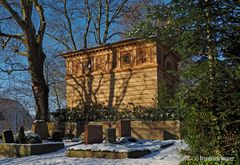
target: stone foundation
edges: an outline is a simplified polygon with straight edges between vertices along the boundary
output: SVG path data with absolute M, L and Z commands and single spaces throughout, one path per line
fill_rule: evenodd
M 59 149 L 64 148 L 64 143 L 56 143 L 38 144 L 9 144 L 4 143 L 0 144 L 0 156 L 15 157 L 20 157 L 34 155 L 42 154 L 56 151 Z
M 180 139 L 180 121 L 178 120 L 174 120 L 170 121 L 131 121 L 131 136 L 135 138 L 141 139 L 158 140 L 176 139 Z M 116 137 L 120 137 L 119 130 L 119 121 L 110 121 L 112 122 L 106 121 L 100 121 L 96 122 L 90 122 L 87 124 L 96 125 L 102 125 L 103 129 L 103 138 L 105 138 L 107 134 L 107 130 L 108 128 L 112 128 L 116 129 Z M 71 124 L 70 130 L 76 130 L 78 131 L 73 131 L 74 136 L 79 136 L 83 131 L 84 133 L 84 125 L 82 124 Z M 66 129 L 69 129 L 69 124 L 64 124 L 66 125 Z M 78 123 L 76 122 L 70 122 L 72 123 Z M 65 122 L 68 123 L 70 123 L 69 122 Z
M 46 122 L 42 120 L 35 120 L 32 125 L 32 129 L 31 132 L 37 134 L 43 139 L 48 139 L 48 127 L 47 122 Z
M 174 120 L 172 121 L 131 121 L 131 136 L 138 139 L 161 140 L 176 139 L 180 139 L 180 121 L 178 120 Z M 102 125 L 103 127 L 103 136 L 106 137 L 106 129 L 109 128 L 109 122 L 105 121 L 101 121 L 97 122 L 89 122 L 89 124 L 93 124 Z M 111 122 L 111 128 L 115 128 L 116 130 L 116 136 L 119 137 L 120 137 L 119 131 L 120 133 L 118 122 L 120 121 L 113 121 L 115 122 Z
M 133 158 L 138 158 L 150 153 L 150 151 L 148 150 L 139 151 L 121 152 L 116 152 L 104 151 L 100 151 L 82 150 L 69 150 L 66 152 L 66 156 L 69 157 L 87 158 L 101 158 L 116 159 Z

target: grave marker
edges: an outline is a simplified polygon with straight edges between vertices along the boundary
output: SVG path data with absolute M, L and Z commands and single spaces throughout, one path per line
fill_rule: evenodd
M 62 140 L 64 136 L 62 131 L 60 130 L 56 130 L 53 132 L 52 139 L 54 141 L 60 141 L 58 142 L 62 141 Z
M 102 143 L 103 139 L 103 135 L 102 126 L 100 125 L 85 125 L 84 130 L 84 143 L 86 144 L 101 143 Z
M 131 121 L 129 120 L 120 120 L 119 123 L 119 136 L 122 137 L 131 137 Z
M 3 131 L 2 136 L 4 144 L 5 143 L 15 143 L 12 131 L 10 130 L 5 130 L 7 131 Z
M 106 141 L 109 143 L 116 144 L 116 129 L 112 128 L 108 128 L 107 130 Z

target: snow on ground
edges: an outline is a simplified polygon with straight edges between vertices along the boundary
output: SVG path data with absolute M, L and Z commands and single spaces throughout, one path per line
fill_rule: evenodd
M 163 142 L 159 140 L 139 140 L 136 142 L 131 142 L 124 144 L 107 144 L 109 143 L 94 144 L 84 145 L 86 144 L 77 145 L 70 147 L 67 149 L 74 150 L 82 150 L 101 151 L 110 151 L 121 152 L 138 151 L 149 150 L 153 152 L 153 151 L 160 150 L 161 148 L 161 146 L 174 144 L 175 141 L 171 140 L 165 141 Z
M 181 159 L 182 158 L 178 155 L 179 149 L 187 147 L 186 146 L 186 144 L 179 140 L 175 140 L 173 145 L 164 149 L 158 150 L 160 151 L 155 151 L 141 158 L 135 159 L 109 159 L 87 158 L 70 158 L 65 156 L 65 151 L 68 149 L 66 148 L 76 146 L 77 143 L 65 143 L 65 148 L 62 149 L 55 152 L 46 154 L 30 156 L 29 157 L 17 158 L 12 158 L 0 157 L 0 164 L 3 165 L 58 165 L 80 165 L 78 164 L 85 165 L 139 165 L 177 165 Z M 156 141 L 153 141 L 153 143 L 148 142 L 148 146 L 155 145 Z M 169 141 L 167 141 L 162 141 L 162 143 L 165 143 Z

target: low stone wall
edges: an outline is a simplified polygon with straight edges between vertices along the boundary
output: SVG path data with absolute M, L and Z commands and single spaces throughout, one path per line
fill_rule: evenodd
M 87 124 L 96 125 L 102 125 L 103 129 L 103 134 L 105 138 L 107 134 L 107 130 L 108 128 L 112 128 L 116 129 L 116 137 L 119 137 L 119 125 L 118 123 L 120 122 L 116 121 L 113 121 L 109 122 L 105 121 L 100 121 L 96 122 L 90 122 Z
M 176 139 L 180 139 L 180 122 L 179 120 L 175 120 L 173 121 L 131 121 L 131 133 L 132 137 L 137 138 L 144 139 L 159 140 Z M 98 121 L 100 122 L 90 122 L 89 124 L 103 125 L 103 129 L 104 137 L 106 134 L 106 129 L 110 127 L 111 125 L 111 128 L 115 128 L 116 130 L 117 137 L 119 137 L 119 123 L 118 121 L 112 122 L 102 121 Z
M 180 139 L 180 121 L 178 120 L 175 120 L 171 121 L 131 121 L 131 136 L 135 138 L 144 139 L 159 140 L 176 139 Z M 67 122 L 66 121 L 64 130 L 65 134 L 69 134 L 70 133 L 78 137 L 83 131 L 84 133 L 84 124 L 77 122 Z M 103 127 L 103 135 L 105 139 L 107 128 L 115 128 L 116 130 L 116 136 L 118 137 L 120 136 L 119 132 L 119 121 L 110 121 L 112 122 L 106 121 L 99 121 L 95 122 L 90 122 L 87 124 L 98 125 L 102 125 Z M 51 121 L 49 124 L 48 122 L 49 135 L 54 131 L 53 127 L 51 127 Z
M 2 143 L 1 145 L 0 143 L 0 154 L 1 156 L 14 157 L 20 157 L 34 155 L 42 154 L 46 153 L 53 152 L 59 149 L 64 148 L 64 143 L 55 143 L 37 144 L 16 144 L 12 143 L 10 144 L 6 143 Z
M 83 124 L 79 122 L 49 122 L 47 123 L 48 127 L 48 133 L 49 137 L 53 137 L 52 136 L 55 130 L 59 130 L 63 132 L 64 135 L 69 136 L 80 136 L 84 131 L 84 124 Z
M 132 134 L 133 137 L 136 137 L 144 139 L 161 139 L 159 140 L 165 139 L 163 140 L 172 139 L 180 139 L 180 121 L 178 120 L 174 120 L 176 121 L 156 121 L 152 122 L 142 121 L 135 121 L 131 122 Z
M 138 158 L 150 153 L 152 152 L 149 150 L 136 151 L 124 152 L 101 151 L 83 150 L 69 150 L 66 152 L 66 156 L 69 157 L 86 158 L 99 158 L 116 159 L 134 158 Z

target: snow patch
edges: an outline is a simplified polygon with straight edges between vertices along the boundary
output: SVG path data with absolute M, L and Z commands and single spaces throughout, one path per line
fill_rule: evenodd
M 29 156 L 27 157 L 18 158 L 14 158 L 0 157 L 0 164 L 3 165 L 27 165 L 25 164 L 32 165 L 56 165 L 54 164 L 61 165 L 78 165 L 80 164 L 87 165 L 139 165 L 178 165 L 181 158 L 178 154 L 179 150 L 186 147 L 186 145 L 183 141 L 179 140 L 173 140 L 174 144 L 167 148 L 158 150 L 151 153 L 141 158 L 135 159 L 110 159 L 88 158 L 70 158 L 65 156 L 65 152 L 67 148 L 74 145 L 78 145 L 80 143 L 68 142 L 64 142 L 66 147 L 55 152 L 46 154 Z M 142 143 L 146 145 L 150 145 L 151 143 L 152 142 L 148 143 L 148 141 L 142 140 L 141 141 Z M 169 141 L 161 141 L 162 144 Z M 157 141 L 156 143 L 153 144 L 157 144 Z
M 153 140 L 139 140 L 135 143 L 117 144 L 102 143 L 98 144 L 87 144 L 89 145 L 82 144 L 67 148 L 69 149 L 67 150 L 83 150 L 100 151 L 119 152 L 126 152 L 137 151 L 150 150 L 151 152 L 155 151 L 160 150 L 162 146 L 167 145 L 173 144 L 175 142 L 170 140 L 169 141 L 165 141 Z

